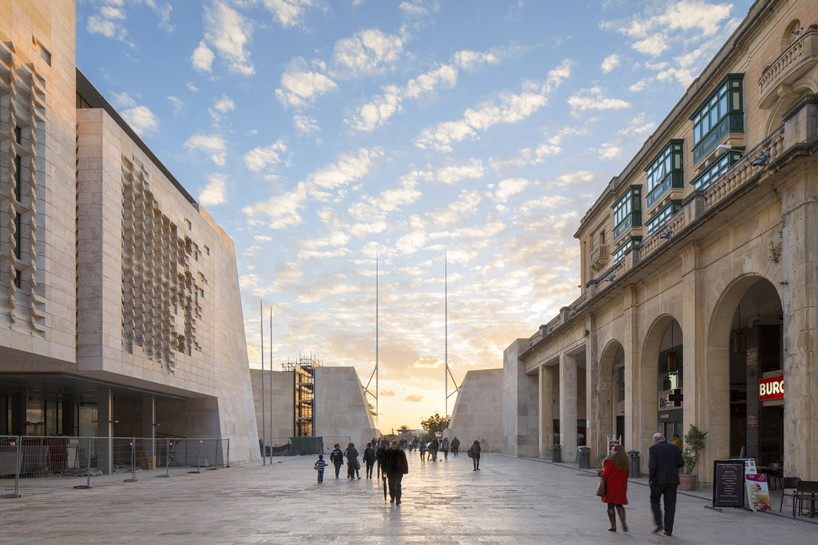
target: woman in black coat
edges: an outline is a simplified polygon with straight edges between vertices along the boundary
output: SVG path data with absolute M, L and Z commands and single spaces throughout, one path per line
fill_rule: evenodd
M 360 467 L 358 460 L 358 456 L 359 454 L 353 443 L 349 443 L 347 448 L 344 453 L 347 459 L 348 475 L 348 479 L 354 479 L 357 473 L 357 478 L 360 479 L 359 471 Z

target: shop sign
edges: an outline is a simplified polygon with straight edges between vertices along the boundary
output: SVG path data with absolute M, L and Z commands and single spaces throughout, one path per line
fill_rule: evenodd
M 749 506 L 752 511 L 771 511 L 771 503 L 767 479 L 767 475 L 763 474 L 746 474 L 745 478 L 746 496 Z
M 760 378 L 759 383 L 759 397 L 760 401 L 778 400 L 784 399 L 784 378 L 782 374 L 778 376 Z

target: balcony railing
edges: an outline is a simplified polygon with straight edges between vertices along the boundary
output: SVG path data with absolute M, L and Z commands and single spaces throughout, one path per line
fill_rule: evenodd
M 789 84 L 795 81 L 810 69 L 818 60 L 818 30 L 813 29 L 806 32 L 785 50 L 763 71 L 759 81 L 759 93 L 761 106 L 768 109 L 777 99 L 777 89 L 782 85 Z
M 724 141 L 728 134 L 733 133 L 740 133 L 744 131 L 743 120 L 743 115 L 740 111 L 729 114 L 716 124 L 693 148 L 693 161 L 695 165 L 708 156 L 711 151 Z
M 608 263 L 610 256 L 609 248 L 607 244 L 601 244 L 591 249 L 591 267 L 596 270 L 600 270 L 602 268 Z
M 647 204 L 648 208 L 652 207 L 655 204 L 674 187 L 679 188 L 683 187 L 683 173 L 679 171 L 674 171 L 667 174 L 664 179 L 649 192 L 647 196 Z

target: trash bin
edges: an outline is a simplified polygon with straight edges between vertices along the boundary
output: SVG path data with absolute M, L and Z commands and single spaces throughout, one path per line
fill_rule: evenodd
M 627 452 L 630 460 L 630 478 L 637 478 L 641 477 L 640 456 L 640 452 L 633 450 Z
M 579 446 L 576 459 L 577 467 L 580 469 L 590 469 L 590 447 L 584 446 Z
M 552 462 L 559 463 L 562 461 L 561 458 L 561 445 L 559 444 L 555 444 L 553 445 L 552 454 Z

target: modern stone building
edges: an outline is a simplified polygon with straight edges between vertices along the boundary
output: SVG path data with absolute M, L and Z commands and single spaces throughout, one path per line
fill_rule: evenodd
M 466 450 L 475 439 L 480 441 L 482 452 L 499 452 L 503 450 L 501 435 L 503 384 L 503 369 L 468 370 L 459 389 L 448 428 L 443 433 L 445 437 L 453 438 L 457 436 Z
M 622 437 L 626 448 L 641 451 L 644 466 L 654 431 L 681 435 L 693 424 L 708 432 L 707 445 L 698 473 L 701 480 L 710 481 L 713 460 L 736 456 L 755 457 L 761 465 L 783 464 L 783 474 L 818 480 L 818 223 L 818 6 L 815 0 L 759 0 L 713 59 L 621 173 L 614 177 L 582 219 L 576 235 L 581 248 L 581 294 L 529 338 L 518 339 L 505 350 L 502 428 L 506 452 L 521 456 L 549 456 L 555 440 L 561 444 L 564 460 L 572 460 L 579 443 L 588 442 L 594 461 L 605 452 L 607 437 Z
M 373 422 L 373 414 L 355 368 L 346 366 L 331 367 L 325 366 L 313 366 L 314 381 L 296 380 L 300 371 L 297 366 L 290 366 L 290 370 L 282 371 L 264 370 L 265 403 L 262 409 L 262 393 L 261 389 L 262 371 L 257 369 L 251 370 L 256 411 L 257 435 L 270 445 L 277 446 L 287 444 L 289 438 L 309 436 L 323 437 L 325 450 L 336 442 L 353 442 L 358 447 L 381 435 Z M 266 431 L 262 429 L 262 424 L 266 424 Z
M 0 434 L 51 436 L 230 437 L 232 459 L 259 458 L 234 248 L 230 237 L 190 195 L 75 66 L 75 2 L 9 1 L 0 3 L 0 223 L 0 402 Z

